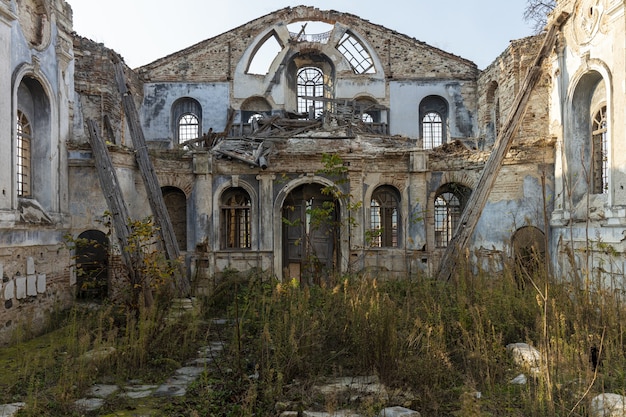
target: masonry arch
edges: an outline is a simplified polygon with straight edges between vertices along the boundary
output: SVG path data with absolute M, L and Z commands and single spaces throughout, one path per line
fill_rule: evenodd
M 57 151 L 58 135 L 53 134 L 56 115 L 56 109 L 52 100 L 51 89 L 46 80 L 35 73 L 32 68 L 24 66 L 14 74 L 13 118 L 14 122 L 12 129 L 13 135 L 12 147 L 13 163 L 12 172 L 13 194 L 15 198 L 15 208 L 24 199 L 34 200 L 44 211 L 56 211 L 60 207 L 58 188 L 58 162 Z M 28 120 L 28 144 L 24 140 L 24 120 Z
M 259 235 L 259 219 L 258 194 L 253 186 L 247 181 L 241 179 L 237 176 L 234 176 L 216 187 L 213 196 L 213 215 L 214 223 L 213 237 L 214 247 L 223 250 L 244 250 L 246 251 L 258 249 Z M 249 227 L 247 234 L 247 238 L 250 243 L 243 246 L 240 244 L 229 246 L 225 239 L 228 234 L 228 221 L 225 216 L 227 207 L 224 205 L 229 205 L 229 209 L 237 209 L 229 201 L 232 196 L 237 197 L 233 194 L 241 194 L 242 191 L 247 196 L 249 203 L 248 211 L 246 215 Z M 244 208 L 240 203 L 239 206 L 240 210 Z M 232 201 L 240 201 L 241 199 L 236 199 Z
M 199 138 L 202 133 L 202 106 L 196 99 L 189 97 L 183 97 L 178 99 L 173 103 L 171 111 L 172 115 L 171 119 L 173 124 L 172 129 L 176 145 L 189 140 Z
M 295 93 L 287 102 L 295 111 L 301 114 L 306 114 L 308 118 L 316 118 L 325 110 L 332 110 L 332 103 L 326 99 L 330 99 L 334 98 L 335 70 L 335 66 L 331 59 L 320 51 L 313 50 L 295 54 L 291 59 L 288 65 L 287 78 L 287 83 L 291 90 Z
M 97 230 L 88 230 L 83 232 L 77 237 L 75 254 L 77 275 L 77 291 L 76 295 L 78 299 L 99 300 L 103 300 L 108 296 L 109 268 L 109 242 L 108 238 L 104 232 Z
M 336 200 L 322 192 L 323 188 L 337 186 L 331 181 L 322 177 L 313 176 L 294 180 L 280 191 L 276 199 L 274 209 L 274 265 L 280 279 L 288 279 L 297 278 L 302 285 L 321 284 L 330 279 L 334 273 L 344 271 L 347 266 L 347 259 L 343 254 L 348 254 L 347 239 L 340 239 L 347 231 L 343 219 L 347 218 L 346 209 L 340 200 Z
M 566 107 L 564 130 L 564 188 L 571 190 L 572 205 L 577 206 L 589 194 L 597 196 L 610 204 L 612 199 L 611 186 L 611 173 L 612 93 L 612 86 L 610 73 L 602 63 L 590 62 L 587 70 L 578 74 L 572 81 Z M 601 123 L 604 128 L 599 142 L 594 139 L 595 131 L 594 120 L 600 111 L 606 119 Z
M 449 105 L 443 97 L 435 95 L 431 95 L 424 98 L 419 105 L 419 130 L 424 149 L 432 149 L 442 145 L 447 142 Z

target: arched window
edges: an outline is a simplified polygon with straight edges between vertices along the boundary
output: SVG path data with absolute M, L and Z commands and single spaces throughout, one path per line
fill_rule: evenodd
M 370 229 L 368 233 L 367 239 L 372 247 L 399 247 L 399 241 L 398 235 L 399 225 L 399 194 L 394 188 L 387 186 L 383 186 L 376 189 L 372 195 L 370 206 Z
M 200 103 L 192 98 L 186 97 L 177 100 L 172 107 L 172 120 L 174 124 L 173 128 L 174 132 L 173 133 L 177 144 L 182 143 L 186 141 L 195 139 L 201 137 L 202 127 L 202 109 Z
M 179 144 L 189 140 L 195 139 L 199 137 L 199 120 L 195 114 L 188 113 L 181 116 L 178 121 L 178 136 Z
M 441 146 L 443 142 L 443 122 L 441 117 L 438 113 L 434 112 L 430 112 L 423 116 L 422 123 L 422 134 L 424 146 L 425 149 L 432 149 L 436 147 Z
M 222 248 L 227 249 L 251 249 L 251 200 L 247 192 L 241 188 L 231 188 L 223 194 L 221 202 L 222 222 L 221 226 L 222 234 Z
M 297 105 L 299 113 L 308 113 L 312 107 L 316 118 L 318 116 L 323 112 L 324 106 L 324 101 L 311 98 L 314 97 L 324 98 L 324 74 L 318 67 L 305 67 L 298 70 L 297 81 Z
M 434 205 L 435 243 L 436 248 L 443 248 L 447 247 L 455 232 L 460 218 L 468 198 L 471 192 L 469 188 L 459 184 L 448 184 L 440 188 L 435 198 Z
M 21 197 L 29 197 L 31 194 L 31 144 L 32 132 L 30 123 L 24 113 L 18 110 L 17 115 L 17 141 L 16 145 L 17 151 L 17 194 Z
M 608 156 L 607 129 L 606 106 L 602 106 L 594 115 L 592 121 L 592 189 L 594 194 L 602 194 L 608 192 Z
M 337 48 L 347 60 L 352 68 L 355 74 L 375 73 L 375 70 L 373 60 L 368 50 L 359 39 L 350 32 L 346 32 L 338 44 Z
M 432 149 L 441 145 L 446 142 L 447 133 L 446 128 L 448 113 L 448 103 L 442 98 L 438 96 L 428 96 L 421 101 L 419 108 L 420 134 L 423 141 L 423 149 Z

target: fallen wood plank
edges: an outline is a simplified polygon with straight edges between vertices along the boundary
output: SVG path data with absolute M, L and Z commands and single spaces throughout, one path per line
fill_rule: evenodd
M 123 65 L 120 58 L 116 57 L 115 68 L 115 75 L 119 93 L 121 94 L 123 107 L 135 151 L 135 155 L 144 184 L 158 234 L 165 250 L 166 258 L 171 261 L 179 261 L 180 252 L 169 214 L 164 202 L 162 192 L 150 157 L 134 100 L 127 86 Z M 190 285 L 181 267 L 174 278 L 177 289 L 181 295 L 189 295 Z

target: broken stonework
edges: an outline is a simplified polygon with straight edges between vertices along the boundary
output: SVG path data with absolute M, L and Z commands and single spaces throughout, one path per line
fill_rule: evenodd
M 26 280 L 26 285 L 27 287 L 26 292 L 27 296 L 36 296 L 37 294 L 37 276 L 33 274 L 34 275 L 27 275 Z
M 9 280 L 9 281 L 5 283 L 4 290 L 4 299 L 7 300 L 12 300 L 15 296 L 15 281 L 13 280 Z
M 19 300 L 26 298 L 27 292 L 27 288 L 26 277 L 19 276 L 15 277 L 16 294 L 16 298 Z

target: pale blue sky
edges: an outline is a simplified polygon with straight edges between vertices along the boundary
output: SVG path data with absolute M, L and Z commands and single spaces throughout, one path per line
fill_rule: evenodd
M 80 35 L 102 43 L 120 53 L 130 67 L 137 67 L 232 29 L 258 17 L 288 6 L 307 5 L 326 10 L 330 9 L 353 14 L 474 62 L 483 70 L 508 46 L 510 40 L 521 38 L 532 34 L 531 26 L 522 20 L 526 0 L 315 0 L 308 1 L 278 0 L 168 0 L 67 0 L 74 10 L 74 30 Z

